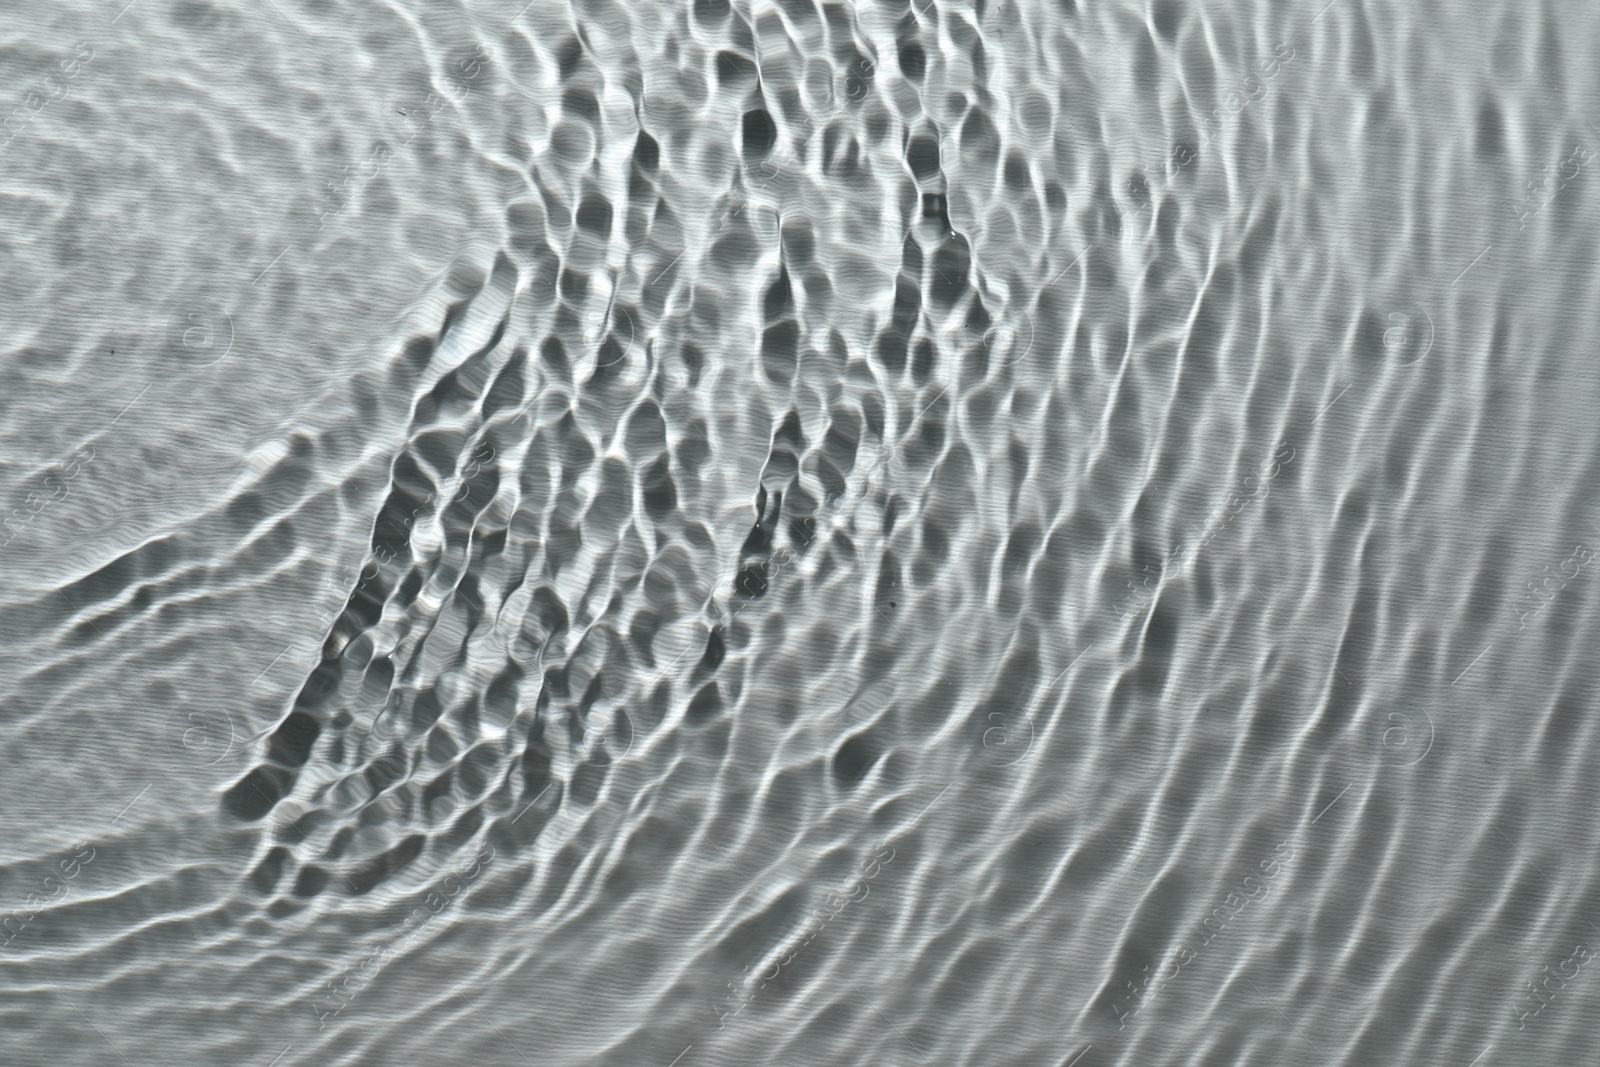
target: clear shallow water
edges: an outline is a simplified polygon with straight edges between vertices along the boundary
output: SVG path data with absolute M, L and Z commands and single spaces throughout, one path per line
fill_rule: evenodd
M 1600 929 L 1591 805 L 1596 543 L 1593 324 L 1594 17 L 1578 4 L 1377 10 L 1351 0 L 1282 7 L 1010 5 L 246 7 L 136 0 L 132 6 L 12 8 L 0 28 L 11 111 L 0 150 L 4 633 L 0 985 L 9 1063 L 1053 1064 L 1585 1063 Z

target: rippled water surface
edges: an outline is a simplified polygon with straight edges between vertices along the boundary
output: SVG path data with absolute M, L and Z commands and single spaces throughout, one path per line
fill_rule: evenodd
M 1230 4 L 1165 0 L 382 3 L 119 0 L 4 4 L 0 26 L 0 656 L 0 1061 L 9 1064 L 424 1065 L 1568 1065 L 1594 1062 L 1600 1003 L 1600 827 L 1594 816 L 1600 559 L 1596 224 L 1600 216 L 1600 12 L 1575 0 Z

